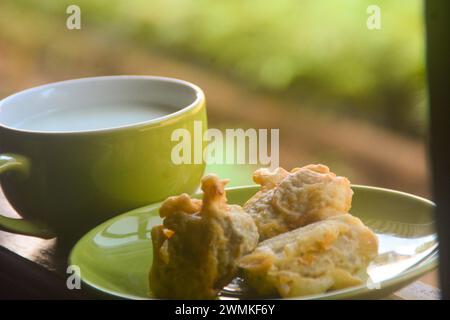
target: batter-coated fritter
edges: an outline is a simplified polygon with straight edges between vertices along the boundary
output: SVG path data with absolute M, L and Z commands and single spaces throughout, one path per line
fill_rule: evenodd
M 241 259 L 240 266 L 244 271 L 244 276 L 249 285 L 255 289 L 258 294 L 266 296 L 273 296 L 290 297 L 323 293 L 329 290 L 333 290 L 362 284 L 367 266 L 377 256 L 378 248 L 378 241 L 376 235 L 357 218 L 347 214 L 342 214 L 284 233 L 260 243 L 256 250 Z
M 348 178 L 337 176 L 325 165 L 309 165 L 301 168 L 296 168 L 289 172 L 280 167 L 271 173 L 268 169 L 260 169 L 255 172 L 253 178 L 255 182 L 261 185 L 261 190 L 252 197 L 242 208 L 254 218 L 260 234 L 260 240 L 264 240 L 280 234 L 314 222 L 319 221 L 331 216 L 348 212 L 351 206 L 353 192 Z
M 222 287 L 229 283 L 236 274 L 238 261 L 242 256 L 255 248 L 259 237 L 255 223 L 252 219 L 239 205 L 227 205 L 224 186 L 228 181 L 220 180 L 214 175 L 208 175 L 202 179 L 203 201 L 191 198 L 186 194 L 169 198 L 161 205 L 160 214 L 164 219 L 163 224 L 152 229 L 153 254 L 153 263 L 150 274 L 150 288 L 157 297 L 179 299 L 207 299 L 214 298 Z

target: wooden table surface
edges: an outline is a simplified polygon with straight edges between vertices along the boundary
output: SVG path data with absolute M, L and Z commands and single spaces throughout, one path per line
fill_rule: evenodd
M 0 231 L 0 245 L 33 263 L 41 266 L 62 278 L 66 278 L 68 276 L 66 272 L 67 268 L 67 258 L 72 245 L 62 245 L 55 239 L 46 240 L 33 237 L 18 235 Z M 407 287 L 403 288 L 387 299 L 415 300 L 413 299 L 439 299 L 439 289 L 437 289 L 437 272 L 433 271 Z M 12 207 L 8 203 L 0 189 L 0 212 L 4 215 L 15 218 L 19 217 Z M 95 298 L 92 293 L 84 292 L 82 298 Z M 7 266 L 2 267 L 7 269 Z

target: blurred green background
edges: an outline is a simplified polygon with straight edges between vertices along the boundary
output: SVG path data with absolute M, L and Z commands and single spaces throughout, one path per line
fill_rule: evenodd
M 223 1 L 201 0 L 107 0 L 60 1 L 0 0 L 0 97 L 36 84 L 76 77 L 111 74 L 155 74 L 180 77 L 197 83 L 206 91 L 211 126 L 222 128 L 237 127 L 280 128 L 281 164 L 289 168 L 313 162 L 323 162 L 339 173 L 350 177 L 355 182 L 385 186 L 428 195 L 428 179 L 424 138 L 426 134 L 427 119 L 424 66 L 424 40 L 422 2 L 417 0 L 343 0 L 337 1 L 315 0 L 231 0 Z M 66 9 L 72 3 L 81 7 L 82 30 L 68 30 L 65 25 L 67 16 Z M 251 183 L 249 166 L 230 171 L 216 166 L 210 170 L 233 176 L 233 184 Z M 367 7 L 374 4 L 381 8 L 381 30 L 370 30 L 366 27 Z

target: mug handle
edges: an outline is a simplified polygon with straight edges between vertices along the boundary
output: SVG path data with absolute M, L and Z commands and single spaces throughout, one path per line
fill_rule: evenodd
M 19 234 L 33 236 L 45 239 L 55 238 L 55 236 L 46 225 L 41 223 L 22 219 L 9 218 L 0 214 L 0 230 Z M 18 171 L 24 174 L 27 174 L 29 170 L 29 163 L 27 159 L 20 155 L 9 153 L 0 154 L 0 174 L 9 171 Z

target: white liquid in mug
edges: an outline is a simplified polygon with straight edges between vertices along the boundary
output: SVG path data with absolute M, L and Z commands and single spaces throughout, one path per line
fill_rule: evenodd
M 131 104 L 112 105 L 108 104 L 107 106 L 87 106 L 80 108 L 57 108 L 25 118 L 15 124 L 14 127 L 19 129 L 35 131 L 57 132 L 74 131 L 83 131 L 113 128 L 134 124 L 161 117 L 177 111 L 171 108 L 159 105 Z

